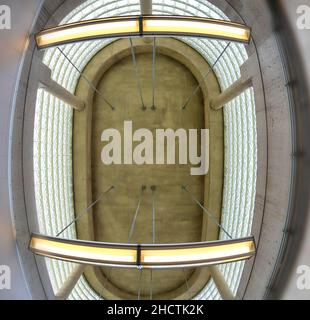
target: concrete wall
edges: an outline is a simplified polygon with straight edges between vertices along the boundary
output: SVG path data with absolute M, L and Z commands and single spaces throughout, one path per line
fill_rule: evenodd
M 252 27 L 252 39 L 247 49 L 250 59 L 243 72 L 254 75 L 253 84 L 255 95 L 257 125 L 258 147 L 257 178 L 255 208 L 252 232 L 255 236 L 257 244 L 257 254 L 252 263 L 246 263 L 237 295 L 238 299 L 264 299 L 268 284 L 273 272 L 281 245 L 281 241 L 289 207 L 292 163 L 291 155 L 292 151 L 292 143 L 290 109 L 286 86 L 286 79 L 283 69 L 281 56 L 273 29 L 272 17 L 266 1 L 240 0 L 216 1 L 210 0 L 224 11 L 231 20 L 242 22 Z
M 0 119 L 0 227 L 0 265 L 7 265 L 11 268 L 12 290 L 0 290 L 0 299 L 30 299 L 32 296 L 26 280 L 30 275 L 25 273 L 21 265 L 19 253 L 16 241 L 16 233 L 23 230 L 17 231 L 14 221 L 16 212 L 20 208 L 16 207 L 14 212 L 12 206 L 14 199 L 23 198 L 23 193 L 22 188 L 14 190 L 14 193 L 10 192 L 10 187 L 11 183 L 10 178 L 12 171 L 10 152 L 12 148 L 21 147 L 14 145 L 10 146 L 13 133 L 10 129 L 10 124 L 13 120 L 16 88 L 21 71 L 21 67 L 28 44 L 28 36 L 36 17 L 41 4 L 43 0 L 11 0 L 9 1 L 1 1 L 1 5 L 9 5 L 11 9 L 12 19 L 12 30 L 0 30 L 0 62 L 1 66 L 0 81 L 1 94 L 0 99 L 1 112 Z M 45 297 L 40 285 L 37 289 L 37 296 Z M 22 125 L 21 120 L 18 124 Z
M 310 189 L 310 163 L 309 159 L 310 155 L 309 127 L 310 115 L 310 63 L 309 59 L 310 41 L 310 29 L 299 29 L 297 26 L 297 19 L 300 15 L 297 11 L 298 6 L 310 6 L 310 0 L 303 0 L 289 1 L 285 0 L 276 2 L 277 6 L 274 9 L 275 13 L 280 11 L 281 15 L 276 22 L 281 45 L 287 47 L 284 50 L 283 57 L 286 61 L 287 65 L 285 70 L 290 79 L 288 87 L 288 91 L 293 109 L 292 114 L 294 121 L 294 151 L 292 156 L 295 168 L 293 179 L 294 186 L 292 189 L 290 209 L 286 224 L 286 233 L 283 239 L 281 251 L 279 255 L 278 262 L 270 282 L 269 297 L 279 299 L 310 299 L 310 290 L 302 290 L 298 289 L 297 284 L 298 277 L 305 276 L 297 273 L 298 266 L 303 266 L 310 267 L 310 199 L 309 195 Z

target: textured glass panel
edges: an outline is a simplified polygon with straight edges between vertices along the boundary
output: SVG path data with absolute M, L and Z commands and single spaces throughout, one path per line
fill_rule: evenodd
M 72 200 L 72 173 L 68 168 L 67 162 L 62 159 L 67 159 L 72 146 L 72 121 L 68 121 L 68 114 L 72 113 L 72 108 L 43 90 L 39 89 L 37 95 L 37 99 L 35 115 L 34 138 L 33 144 L 34 148 L 34 174 L 36 202 L 40 233 L 54 235 L 71 222 L 74 217 L 73 207 L 69 205 Z M 47 267 L 50 275 L 53 288 L 56 293 L 68 276 L 72 270 L 72 264 L 60 261 L 46 259 Z M 67 238 L 76 238 L 75 227 L 69 227 L 64 235 Z

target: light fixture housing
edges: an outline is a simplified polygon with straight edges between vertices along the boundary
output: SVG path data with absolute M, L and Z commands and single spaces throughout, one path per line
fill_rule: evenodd
M 229 21 L 198 17 L 184 16 L 155 16 L 143 16 L 143 36 L 151 36 L 155 35 L 160 36 L 179 36 L 200 37 L 213 38 L 221 40 L 235 41 L 249 43 L 251 31 L 250 28 L 242 24 Z
M 36 234 L 32 234 L 29 247 L 32 252 L 38 255 L 68 261 L 85 264 L 93 265 L 135 268 L 162 269 L 173 268 L 196 267 L 212 265 L 244 260 L 248 259 L 255 255 L 255 242 L 253 237 L 237 239 L 206 242 L 171 244 L 160 244 L 150 245 L 107 243 L 78 240 L 71 240 L 52 237 Z
M 78 240 L 72 240 L 59 238 L 36 234 L 32 234 L 29 246 L 29 249 L 35 254 L 51 258 L 78 263 L 93 265 L 124 267 L 136 267 L 137 255 L 137 246 L 128 244 L 106 243 L 88 241 Z
M 173 268 L 196 267 L 220 264 L 249 259 L 255 254 L 255 242 L 253 237 L 229 240 L 222 240 L 205 242 L 189 243 L 171 244 L 149 245 L 141 245 L 141 263 L 144 268 L 160 269 Z
M 35 36 L 37 47 L 41 49 L 44 48 L 78 42 L 103 38 L 114 38 L 112 37 L 120 38 L 130 36 L 140 36 L 140 21 L 138 16 L 125 16 L 123 17 L 113 17 L 89 20 L 68 24 L 44 30 L 39 33 Z
M 37 45 L 40 49 L 82 41 L 104 38 L 117 38 L 143 36 L 184 36 L 213 38 L 223 40 L 249 43 L 251 31 L 250 28 L 242 24 L 223 20 L 219 20 L 199 17 L 181 16 L 158 16 L 152 15 L 150 16 L 127 16 L 104 18 L 77 22 L 56 27 L 44 30 L 35 36 Z

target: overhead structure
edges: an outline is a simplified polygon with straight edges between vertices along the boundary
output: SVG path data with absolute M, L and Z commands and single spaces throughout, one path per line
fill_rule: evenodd
M 65 44 L 95 39 L 116 37 L 116 38 L 140 36 L 179 36 L 202 37 L 213 38 L 221 40 L 242 42 L 248 43 L 250 39 L 250 28 L 242 24 L 228 21 L 197 17 L 179 16 L 131 16 L 104 18 L 84 21 L 63 25 L 57 27 L 44 30 L 36 35 L 37 46 L 41 49 Z
M 255 192 L 255 161 L 256 157 L 255 108 L 252 87 L 233 100 L 229 102 L 224 110 L 226 122 L 225 141 L 226 162 L 227 171 L 225 175 L 222 221 L 223 225 L 234 238 L 243 237 L 250 233 L 253 213 L 253 196 Z M 36 198 L 38 206 L 38 215 L 40 219 L 40 232 L 46 234 L 55 234 L 74 217 L 74 210 L 72 205 L 72 196 L 65 194 L 62 200 L 62 189 L 60 199 L 62 203 L 49 224 L 48 221 L 50 206 L 58 205 L 59 197 L 46 197 L 39 192 L 47 184 L 49 189 L 51 185 L 46 177 L 50 172 L 43 167 L 52 152 L 42 149 L 42 161 L 36 162 Z M 61 26 L 81 20 L 94 19 L 104 16 L 114 16 L 126 14 L 140 15 L 139 1 L 132 1 L 129 6 L 127 1 L 118 1 L 116 7 L 106 5 L 98 7 L 92 4 L 92 0 L 88 0 L 60 22 Z M 240 67 L 248 57 L 242 43 L 231 43 L 229 48 L 216 66 L 214 72 L 218 75 L 222 91 L 230 90 L 240 75 Z M 173 15 L 177 14 L 196 15 L 201 15 L 217 19 L 228 20 L 227 16 L 207 1 L 192 1 L 183 9 L 184 1 L 173 1 L 173 6 L 162 0 L 153 0 L 153 13 L 159 15 Z M 44 52 L 44 63 L 53 71 L 53 79 L 73 94 L 80 74 L 64 57 L 59 50 L 52 48 Z M 60 48 L 81 71 L 96 52 L 109 44 L 115 37 L 111 36 L 99 41 L 77 42 L 71 46 Z M 197 50 L 210 64 L 214 64 L 215 60 L 227 44 L 223 41 L 215 41 L 211 39 L 199 37 L 180 37 L 179 39 Z M 52 259 L 45 259 L 55 292 L 64 291 L 59 289 L 72 270 L 72 264 Z M 238 287 L 244 264 L 240 263 L 226 264 L 218 266 L 223 278 L 234 294 Z M 66 121 L 55 121 L 57 134 L 57 138 L 70 140 L 72 121 L 72 109 L 66 104 L 59 101 L 61 107 L 57 113 Z M 36 113 L 37 124 L 44 123 L 46 118 L 50 118 L 50 109 L 58 100 L 43 89 L 39 89 Z M 92 298 L 97 297 L 97 293 L 93 289 L 88 287 L 85 279 L 81 277 L 70 297 L 75 298 L 78 294 Z M 215 298 L 219 296 L 212 278 L 197 298 L 206 299 L 210 297 Z M 40 144 L 36 141 L 50 140 L 51 135 L 45 133 L 46 129 L 43 125 L 37 125 L 35 147 Z M 66 192 L 72 192 L 66 183 L 70 183 L 71 170 L 59 170 L 65 182 Z M 64 237 L 75 239 L 76 235 L 73 225 L 65 231 Z M 58 168 L 56 160 L 61 158 L 53 156 L 52 167 Z M 227 235 L 222 230 L 218 238 L 224 240 Z M 242 161 L 243 155 L 247 156 L 246 168 Z M 213 97 L 214 108 L 216 100 L 225 96 Z M 59 225 L 56 224 L 60 219 L 67 219 Z M 247 133 L 241 136 L 235 132 Z M 153 39 L 145 36 L 145 41 Z M 241 192 L 246 184 L 246 192 Z M 52 187 L 59 193 L 56 185 Z M 141 10 L 142 15 L 149 14 Z M 244 146 L 239 148 L 235 146 Z

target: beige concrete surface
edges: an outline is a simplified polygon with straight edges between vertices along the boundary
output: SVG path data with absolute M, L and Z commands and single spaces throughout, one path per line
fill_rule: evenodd
M 219 217 L 221 208 L 223 171 L 223 120 L 221 111 L 214 112 L 209 109 L 210 96 L 220 93 L 216 77 L 212 74 L 208 77 L 204 91 L 196 95 L 186 110 L 181 110 L 182 105 L 198 83 L 193 74 L 199 72 L 201 82 L 209 67 L 200 55 L 186 45 L 176 40 L 168 39 L 159 39 L 156 66 L 156 92 L 155 99 L 156 111 L 151 110 L 152 100 L 152 47 L 137 39 L 133 41 L 136 51 L 143 96 L 147 110 L 143 112 L 129 48 L 129 40 L 120 40 L 110 45 L 97 54 L 84 70 L 84 74 L 93 82 L 101 93 L 94 96 L 85 80 L 80 80 L 76 94 L 88 102 L 86 111 L 74 114 L 74 170 L 75 212 L 79 212 L 98 197 L 113 184 L 116 188 L 104 197 L 93 209 L 93 214 L 80 220 L 77 226 L 79 238 L 110 242 L 127 242 L 131 223 L 135 212 L 142 184 L 147 186 L 143 199 L 132 240 L 135 243 L 152 243 L 152 202 L 150 186 L 155 185 L 156 225 L 156 243 L 191 242 L 216 239 L 218 235 L 217 227 L 208 223 L 201 210 L 181 189 L 181 185 L 187 185 L 194 195 Z M 101 151 L 105 144 L 101 140 L 102 131 L 109 128 L 119 129 L 122 133 L 125 120 L 133 120 L 133 129 L 146 128 L 154 132 L 156 128 L 210 129 L 210 170 L 207 176 L 190 176 L 190 165 L 103 165 L 101 158 Z M 136 299 L 139 287 L 137 270 L 89 268 L 85 272 L 87 279 L 94 288 L 108 298 L 119 298 Z M 153 298 L 187 298 L 200 290 L 209 279 L 209 272 L 205 269 L 193 270 L 189 269 L 184 271 L 192 288 L 190 294 L 187 291 L 183 270 L 161 270 L 153 272 Z M 150 271 L 143 271 L 141 285 L 142 297 L 148 298 L 150 288 Z M 112 111 L 102 98 L 101 94 L 110 101 L 117 110 Z M 180 55 L 184 48 L 191 56 Z

